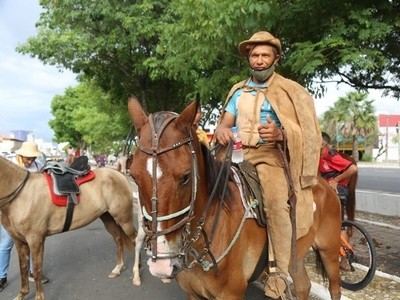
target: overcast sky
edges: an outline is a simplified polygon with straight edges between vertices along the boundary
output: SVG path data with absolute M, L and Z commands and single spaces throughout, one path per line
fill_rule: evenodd
M 40 10 L 39 0 L 0 0 L 0 111 L 0 133 L 9 135 L 12 130 L 28 130 L 34 133 L 35 138 L 42 138 L 50 142 L 53 134 L 47 122 L 52 118 L 50 106 L 52 98 L 56 95 L 62 95 L 67 87 L 76 85 L 75 75 L 67 71 L 60 72 L 56 67 L 42 65 L 43 63 L 30 57 L 19 54 L 15 51 L 17 45 L 25 42 L 28 37 L 36 34 L 35 24 L 39 18 Z M 338 89 L 333 85 L 324 99 L 316 99 L 315 104 L 318 116 L 328 109 L 338 97 L 343 96 L 350 91 L 346 86 L 342 86 Z M 393 99 L 381 99 L 378 92 L 371 92 L 370 99 L 375 99 L 377 111 L 383 113 L 400 114 L 400 103 Z
M 39 18 L 40 10 L 39 0 L 0 0 L 0 106 L 0 133 L 8 135 L 14 130 L 25 130 L 32 131 L 35 137 L 51 141 L 53 134 L 47 122 L 52 118 L 50 104 L 53 97 L 58 94 L 62 95 L 67 87 L 76 85 L 75 76 L 70 72 L 65 71 L 61 73 L 56 67 L 46 66 L 41 62 L 28 56 L 20 54 L 15 51 L 16 46 L 25 42 L 27 38 L 36 34 L 35 24 Z

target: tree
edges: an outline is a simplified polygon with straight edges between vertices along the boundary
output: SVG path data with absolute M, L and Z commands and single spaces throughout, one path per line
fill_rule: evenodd
M 220 108 L 230 86 L 248 76 L 247 61 L 238 55 L 237 44 L 259 30 L 268 30 L 281 39 L 284 52 L 278 68 L 278 72 L 305 85 L 318 97 L 323 97 L 325 83 L 331 80 L 347 84 L 361 91 L 372 87 L 398 98 L 400 91 L 399 85 L 400 35 L 398 18 L 400 5 L 398 1 L 301 0 L 269 1 L 239 0 L 234 1 L 186 0 L 151 0 L 133 1 L 100 0 L 94 1 L 72 0 L 57 1 L 42 0 L 41 4 L 44 10 L 37 24 L 38 34 L 17 48 L 19 52 L 38 57 L 43 62 L 72 70 L 82 78 L 94 80 L 105 91 L 110 94 L 110 101 L 125 104 L 127 94 L 132 93 L 139 97 L 147 111 L 164 110 L 179 111 L 195 92 L 200 92 L 204 105 L 209 104 L 210 109 Z
M 377 126 L 377 119 L 375 115 L 375 109 L 373 105 L 374 100 L 368 100 L 368 94 L 363 92 L 348 92 L 345 97 L 340 97 L 335 103 L 333 107 L 323 114 L 322 121 L 332 134 L 337 140 L 337 129 L 346 138 L 351 138 L 353 147 L 352 155 L 355 160 L 358 161 L 359 155 L 358 149 L 359 137 L 366 139 L 371 138 L 376 139 L 378 133 Z
M 122 114 L 114 112 L 123 110 L 112 105 L 108 95 L 104 94 L 98 87 L 88 82 L 79 84 L 77 87 L 67 89 L 64 96 L 55 96 L 52 101 L 51 105 L 52 113 L 55 118 L 49 121 L 49 125 L 53 130 L 55 134 L 55 138 L 57 142 L 69 142 L 72 146 L 84 149 L 89 146 L 95 151 L 109 153 L 115 142 L 122 141 L 127 131 L 130 124 L 128 113 Z

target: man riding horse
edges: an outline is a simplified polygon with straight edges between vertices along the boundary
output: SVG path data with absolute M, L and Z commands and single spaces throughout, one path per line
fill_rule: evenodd
M 312 97 L 301 85 L 274 72 L 281 56 L 281 41 L 268 32 L 262 31 L 254 34 L 251 38 L 240 43 L 238 47 L 239 53 L 246 58 L 249 64 L 251 77 L 233 86 L 228 95 L 221 120 L 215 131 L 215 140 L 222 145 L 227 145 L 230 140 L 235 141 L 230 127 L 237 126 L 244 148 L 244 155 L 246 159 L 256 166 L 263 190 L 264 206 L 267 217 L 268 228 L 271 239 L 272 252 L 276 262 L 276 272 L 274 272 L 275 262 L 270 267 L 270 275 L 265 286 L 265 294 L 272 298 L 279 298 L 284 292 L 289 271 L 289 265 L 291 257 L 291 250 L 295 240 L 307 234 L 313 221 L 313 202 L 312 187 L 316 186 L 321 139 L 319 127 Z M 295 212 L 297 223 L 297 232 L 292 230 L 290 211 Z M 287 200 L 292 197 L 298 201 L 291 208 Z

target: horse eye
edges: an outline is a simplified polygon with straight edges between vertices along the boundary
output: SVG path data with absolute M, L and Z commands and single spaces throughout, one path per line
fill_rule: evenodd
M 190 174 L 185 174 L 182 178 L 181 183 L 182 181 L 182 185 L 186 185 L 189 181 L 190 177 Z

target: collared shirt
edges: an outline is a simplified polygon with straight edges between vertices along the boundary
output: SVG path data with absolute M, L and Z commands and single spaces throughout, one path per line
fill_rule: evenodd
M 243 92 L 250 92 L 255 97 L 258 89 L 260 90 L 268 88 L 266 83 L 259 84 L 254 82 L 250 79 L 248 79 L 244 87 L 239 89 L 234 92 L 227 105 L 225 110 L 237 117 L 238 109 L 238 100 L 240 96 Z M 267 98 L 263 103 L 261 108 L 260 115 L 260 121 L 263 125 L 267 123 L 267 116 L 270 116 L 273 121 L 279 126 L 282 126 L 274 110 L 271 106 Z

